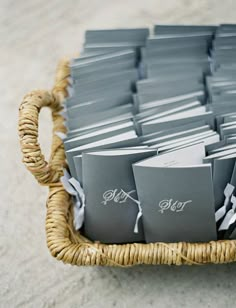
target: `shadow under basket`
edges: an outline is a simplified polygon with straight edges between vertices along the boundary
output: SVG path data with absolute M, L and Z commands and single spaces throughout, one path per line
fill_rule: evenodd
M 70 196 L 64 189 L 59 179 L 63 174 L 63 170 L 66 166 L 64 146 L 61 140 L 55 133 L 60 132 L 66 133 L 66 129 L 63 123 L 63 118 L 60 114 L 64 98 L 67 96 L 67 89 L 69 73 L 69 60 L 61 60 L 58 66 L 56 74 L 55 86 L 51 91 L 39 90 L 32 91 L 24 97 L 19 109 L 19 135 L 21 148 L 23 155 L 23 161 L 27 168 L 34 176 L 40 184 L 49 187 L 49 194 L 47 202 L 46 228 L 47 244 L 52 256 L 66 263 L 77 265 L 101 265 L 127 267 L 140 264 L 150 264 L 155 265 L 159 264 L 178 265 L 186 264 L 191 265 L 193 264 L 198 265 L 210 263 L 227 263 L 236 261 L 236 240 L 212 241 L 208 243 L 187 243 L 183 242 L 175 243 L 165 243 L 161 242 L 146 244 L 135 243 L 131 244 L 113 245 L 108 245 L 91 241 L 75 230 L 73 224 L 73 204 Z M 49 162 L 45 161 L 38 142 L 38 121 L 39 113 L 42 107 L 51 107 L 53 124 L 53 136 L 51 154 Z

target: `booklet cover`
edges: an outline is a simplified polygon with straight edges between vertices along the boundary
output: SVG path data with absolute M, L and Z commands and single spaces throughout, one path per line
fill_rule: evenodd
M 106 243 L 124 243 L 144 241 L 143 230 L 141 220 L 139 220 L 138 224 L 137 233 L 134 232 L 137 217 L 139 210 L 136 189 L 133 176 L 132 168 L 132 164 L 138 161 L 157 154 L 156 150 L 143 149 L 135 150 L 130 149 L 124 150 L 120 149 L 116 150 L 83 153 L 82 158 L 83 186 L 86 200 L 84 229 L 84 233 L 89 239 Z
M 202 165 L 202 160 L 205 154 L 203 144 L 200 143 L 195 145 L 154 157 L 134 164 L 133 167 L 138 196 L 143 212 L 143 222 L 145 233 L 145 240 L 148 242 L 206 242 L 217 239 L 216 230 L 214 200 L 213 186 L 211 165 Z

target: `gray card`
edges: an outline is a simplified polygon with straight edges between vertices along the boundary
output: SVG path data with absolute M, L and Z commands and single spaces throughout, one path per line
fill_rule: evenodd
M 67 132 L 67 136 L 65 139 L 65 141 L 71 138 L 75 137 L 92 132 L 94 132 L 101 129 L 106 128 L 112 127 L 115 125 L 120 124 L 124 124 L 131 121 L 131 119 L 126 120 L 116 121 L 108 123 L 105 122 L 104 125 L 93 125 L 81 128 L 75 129 L 76 130 L 71 130 Z
M 216 152 L 210 155 L 205 157 L 203 160 L 204 163 L 213 163 L 214 160 L 217 159 L 231 155 L 235 155 L 236 153 L 236 148 L 234 147 L 232 148 Z
M 128 114 L 132 114 L 133 110 L 133 105 L 131 104 L 126 104 L 124 105 L 107 109 L 108 110 L 100 111 L 95 113 L 84 115 L 79 115 L 75 118 L 68 118 L 66 121 L 67 128 L 68 126 L 70 130 L 71 130 L 79 128 L 88 125 L 106 120 L 108 118 L 112 118 L 123 115 Z
M 145 106 L 141 105 L 140 106 L 141 111 L 136 114 L 135 115 L 135 120 L 140 122 L 140 120 L 144 119 L 150 116 L 154 117 L 152 118 L 158 117 L 159 113 L 167 112 L 169 111 L 172 113 L 171 109 L 172 110 L 177 109 L 175 108 L 180 108 L 180 110 L 185 107 L 187 106 L 187 109 L 192 106 L 199 106 L 202 104 L 197 100 L 199 99 L 188 99 L 188 100 L 173 102 L 161 104 L 154 107 L 148 108 L 145 109 Z M 144 111 L 142 111 L 142 107 L 144 107 Z
M 155 66 L 161 65 L 162 68 L 163 66 L 163 64 L 169 65 L 179 63 L 184 63 L 182 64 L 189 63 L 199 64 L 201 67 L 208 63 L 208 58 L 207 54 L 199 55 L 189 55 L 187 56 L 183 54 L 182 56 L 181 54 L 177 56 L 175 55 L 169 55 L 169 57 L 166 53 L 166 55 L 164 55 L 156 57 L 151 57 L 145 60 L 145 62 L 149 65 L 157 65 Z
M 145 48 L 141 48 L 141 52 L 142 60 L 145 61 L 149 58 L 150 59 L 160 56 L 160 57 L 165 56 L 169 57 L 178 54 L 176 53 L 181 53 L 181 54 L 186 56 L 187 57 L 194 55 L 192 56 L 197 56 L 197 55 L 201 56 L 207 53 L 207 48 L 206 44 L 202 44 L 202 45 L 185 46 L 179 45 L 181 46 L 175 46 L 171 48 Z
M 88 90 L 84 92 L 76 91 L 73 92 L 73 97 L 76 97 L 77 100 L 82 103 L 83 102 L 87 102 L 91 100 L 97 100 L 95 99 L 106 97 L 111 96 L 111 97 L 116 95 L 116 96 L 122 93 L 128 92 L 132 90 L 131 82 L 127 81 L 129 80 L 124 80 L 120 82 L 119 83 L 119 84 L 111 86 L 111 88 L 108 83 L 107 86 L 103 88 L 95 89 L 93 91 L 92 87 L 90 92 L 88 88 Z
M 203 83 L 203 75 L 200 71 L 196 73 L 194 72 L 186 72 L 188 73 L 182 72 L 182 74 L 178 74 L 178 72 L 175 74 L 170 74 L 172 75 L 167 74 L 163 76 L 157 76 L 153 78 L 142 79 L 142 80 L 137 81 L 137 88 L 139 92 L 140 88 L 142 91 L 142 89 L 147 87 L 148 89 L 151 87 L 160 86 L 165 84 L 169 82 L 172 83 L 175 81 L 179 83 L 182 81 L 183 82 L 187 81 L 192 80 L 199 83 Z
M 232 144 L 224 145 L 222 142 L 222 146 L 219 146 L 214 149 L 210 151 L 208 149 L 208 155 L 214 154 L 215 153 L 219 153 L 219 152 L 232 149 L 236 147 L 236 144 Z M 208 148 L 209 147 L 206 147 L 206 152 Z M 216 146 L 216 144 L 213 144 L 213 146 Z M 220 140 L 219 144 L 221 142 Z
M 103 92 L 108 91 L 108 93 L 110 89 L 116 89 L 116 88 L 120 89 L 121 93 L 127 91 L 127 92 L 131 91 L 134 84 L 134 80 L 128 79 L 129 78 L 117 80 L 113 80 L 109 78 L 103 83 L 105 84 L 99 83 L 97 81 L 89 83 L 90 84 L 82 84 L 78 87 L 77 83 L 73 84 L 73 87 L 74 95 L 78 96 L 79 99 L 83 99 L 84 101 L 84 96 L 86 99 L 90 95 L 94 97 L 94 93 L 97 93 L 97 96 L 102 96 Z
M 108 119 L 104 121 L 101 121 L 88 125 L 82 127 L 67 131 L 67 135 L 71 137 L 79 134 L 87 133 L 94 130 L 99 129 L 97 128 L 112 126 L 116 123 L 124 123 L 130 120 L 132 120 L 133 116 L 131 113 L 129 114 L 120 116 Z
M 184 35 L 179 34 L 169 35 L 162 35 L 152 36 L 147 39 L 146 45 L 147 47 L 151 46 L 155 46 L 162 45 L 171 47 L 176 45 L 187 44 L 187 43 L 192 44 L 192 42 L 196 42 L 196 41 L 200 43 L 205 42 L 209 42 L 212 36 L 212 33 L 207 32 L 209 33 L 192 33 Z
M 163 34 L 178 34 L 197 33 L 205 32 L 207 31 L 212 32 L 212 34 L 216 31 L 217 27 L 218 26 L 212 25 L 172 25 L 158 24 L 154 26 L 154 32 L 156 35 Z
M 170 45 L 164 44 L 155 45 L 149 46 L 145 46 L 145 50 L 148 52 L 142 52 L 142 56 L 144 53 L 144 59 L 146 55 L 148 58 L 148 55 L 153 56 L 155 52 L 162 54 L 165 50 L 169 54 L 179 53 L 182 51 L 186 54 L 190 50 L 189 55 L 194 49 L 194 53 L 195 55 L 197 51 L 200 54 L 206 54 L 209 48 L 208 43 L 209 42 L 205 41 L 197 42 L 199 41 L 185 42 L 181 44 L 175 44 L 175 43 Z
M 212 177 L 210 165 L 200 165 L 201 161 L 204 155 L 203 145 L 199 144 L 189 147 L 151 158 L 133 165 L 136 186 L 143 213 L 143 223 L 146 242 L 206 242 L 217 239 L 216 230 L 214 200 Z
M 158 109 L 160 110 L 155 110 L 155 108 L 150 109 L 153 111 L 152 115 L 147 115 L 148 111 L 141 113 L 143 114 L 136 115 L 135 120 L 136 121 L 140 124 L 148 122 L 152 120 L 156 120 L 167 116 L 177 114 L 177 113 L 187 111 L 194 110 L 198 107 L 201 107 L 201 103 L 198 101 L 194 101 L 194 102 L 183 104 L 178 106 L 178 104 L 175 108 L 174 104 L 165 105 L 161 106 Z M 146 117 L 145 115 L 146 112 Z
M 82 160 L 83 180 L 83 185 L 86 201 L 85 211 L 84 232 L 89 239 L 106 243 L 120 243 L 139 242 L 144 240 L 142 224 L 140 219 L 138 226 L 138 231 L 136 234 L 134 230 L 139 209 L 137 202 L 137 196 L 132 169 L 132 163 L 147 158 L 156 154 L 156 151 L 148 150 L 116 150 L 110 151 L 87 153 L 83 154 Z
M 75 58 L 74 58 L 70 61 L 69 66 L 70 70 L 71 70 L 79 64 L 77 63 L 84 62 L 84 60 L 88 60 L 93 58 L 97 58 L 95 57 L 103 55 L 110 53 L 109 52 L 99 51 L 94 52 L 93 50 L 93 52 L 89 52 L 85 54 L 81 53 L 80 53 L 79 57 Z
M 72 71 L 76 69 L 82 70 L 83 69 L 89 69 L 96 66 L 96 67 L 100 67 L 108 65 L 112 65 L 115 62 L 129 61 L 133 61 L 135 56 L 135 55 L 134 51 L 130 50 L 123 50 L 125 51 L 121 51 L 102 55 L 100 55 L 90 58 L 84 59 L 76 63 L 74 63 L 72 67 L 71 66 Z
M 94 128 L 97 127 L 105 126 L 105 125 L 118 122 L 132 119 L 133 115 L 134 114 L 131 112 L 126 113 L 122 113 L 119 115 L 108 117 L 105 119 L 97 120 L 91 123 L 84 122 L 83 126 L 82 123 L 80 121 L 76 122 L 76 121 L 70 125 L 67 124 L 67 120 L 64 122 L 66 126 L 69 131 L 76 131 L 80 130 L 80 132 L 84 132 Z
M 165 65 L 163 62 L 163 65 L 158 64 L 158 65 L 153 64 L 151 65 L 147 65 L 147 76 L 150 77 L 154 77 L 163 74 L 168 74 L 174 73 L 178 71 L 183 71 L 190 72 L 194 70 L 198 70 L 200 69 L 205 73 L 210 73 L 210 68 L 209 63 L 206 62 L 202 63 L 184 63 L 178 62 L 176 63 L 172 63 L 169 65 L 165 63 Z
M 117 107 L 125 104 L 123 103 L 118 103 L 120 102 L 114 100 L 112 101 L 108 99 L 100 99 L 89 102 L 83 103 L 76 105 L 73 107 L 69 108 L 66 110 L 68 117 L 73 118 L 75 118 L 79 115 L 85 115 L 94 112 L 104 111 L 108 109 L 109 108 Z M 132 97 L 131 99 L 126 101 L 126 103 L 131 103 L 132 101 Z
M 208 144 L 211 144 L 215 142 L 219 141 L 219 136 L 217 133 L 213 132 L 211 132 L 204 134 L 205 133 L 198 134 L 194 135 L 196 136 L 180 138 L 175 140 L 173 140 L 166 144 L 161 146 L 157 144 L 152 145 L 151 148 L 153 148 L 158 149 L 158 153 L 160 150 L 160 153 L 168 151 L 174 151 L 172 150 L 177 149 L 188 146 L 189 145 L 195 144 L 197 142 L 203 142 L 204 146 Z
M 96 78 L 98 79 L 101 75 L 102 74 L 110 74 L 116 72 L 120 72 L 126 70 L 132 69 L 135 67 L 136 63 L 136 59 L 134 57 L 133 61 L 130 60 L 114 62 L 113 64 L 108 64 L 105 66 L 92 66 L 89 68 L 85 68 L 81 71 L 80 68 L 71 70 L 71 75 L 74 79 L 78 81 L 78 82 L 82 80 L 85 82 L 86 80 L 88 83 L 91 78 Z
M 97 74 L 100 70 L 100 74 L 103 74 L 104 72 L 111 73 L 117 70 L 117 72 L 121 70 L 122 67 L 124 71 L 126 68 L 127 70 L 135 67 L 136 63 L 136 59 L 134 57 L 134 53 L 133 55 L 133 59 L 125 59 L 121 61 L 118 61 L 114 60 L 114 62 L 102 63 L 92 63 L 88 66 L 78 67 L 73 67 L 73 70 L 71 70 L 71 76 L 75 79 L 82 79 L 85 77 L 89 75 L 94 77 L 95 79 L 96 72 Z
M 160 144 L 163 142 L 175 140 L 176 140 L 177 143 L 178 138 L 187 137 L 194 137 L 194 135 L 200 133 L 207 132 L 211 131 L 208 125 L 204 125 L 193 129 L 190 129 L 173 133 L 172 134 L 168 134 L 168 132 L 163 136 L 150 136 L 150 138 L 141 143 L 150 146 L 154 145 L 159 143 Z
M 136 99 L 140 105 L 140 109 L 140 110 L 151 108 L 162 105 L 163 104 L 168 103 L 181 101 L 193 98 L 197 98 L 202 102 L 206 101 L 205 100 L 205 94 L 203 90 L 199 90 L 191 92 L 192 91 L 186 91 L 185 89 L 184 93 L 180 94 L 176 96 L 171 94 L 167 95 L 167 93 L 162 93 L 160 99 L 160 94 L 157 94 L 157 92 L 151 93 L 146 93 L 141 95 L 137 95 Z M 143 105 L 145 106 L 141 106 L 141 105 Z
M 128 132 L 124 133 L 101 140 L 70 149 L 70 150 L 65 151 L 66 156 L 70 171 L 71 175 L 75 178 L 77 177 L 75 168 L 74 163 L 73 157 L 79 155 L 84 152 L 91 150 L 98 149 L 111 149 L 115 148 L 124 147 L 136 146 L 140 144 L 139 138 L 137 136 L 134 132 Z
M 152 121 L 142 124 L 142 130 L 143 134 L 147 134 L 152 133 L 159 130 L 171 128 L 190 123 L 196 121 L 204 121 L 205 124 L 209 124 L 212 128 L 213 122 L 213 116 L 211 112 L 206 112 L 200 115 L 188 115 L 188 116 L 177 119 L 178 118 L 171 120 L 165 120 L 163 117 L 161 121 L 155 121 L 157 122 Z
M 167 129 L 168 130 L 163 130 L 153 133 L 145 135 L 140 136 L 140 141 L 143 142 L 156 138 L 163 137 L 165 138 L 166 135 L 171 135 L 180 133 L 188 130 L 202 128 L 200 127 L 205 127 L 207 131 L 210 128 L 209 125 L 204 125 L 204 122 L 198 121 L 200 122 L 195 122 L 184 125 L 179 126 L 179 127 Z
M 138 51 L 138 47 L 137 43 L 132 43 L 124 42 L 126 43 L 111 44 L 113 43 L 107 44 L 109 43 L 93 44 L 84 44 L 83 49 L 82 55 L 88 55 L 96 53 L 100 53 L 101 54 L 115 52 L 121 51 L 129 49 L 134 51 L 137 59 Z
M 128 29 L 111 29 L 91 30 L 87 30 L 85 36 L 86 43 L 90 43 L 117 42 L 131 42 L 144 43 L 146 39 L 149 34 L 149 29 L 147 28 L 133 28 Z
M 129 70 L 125 70 L 121 72 L 114 72 L 111 74 L 107 74 L 103 76 L 102 77 L 101 75 L 99 79 L 91 77 L 92 78 L 88 81 L 84 81 L 75 82 L 74 87 L 78 91 L 86 91 L 89 89 L 91 92 L 91 89 L 104 87 L 108 84 L 112 85 L 117 83 L 122 80 L 127 80 L 127 82 L 130 81 L 133 83 L 138 80 L 138 72 L 136 68 L 133 69 Z
M 116 95 L 114 95 L 110 97 L 96 98 L 96 100 L 90 101 L 85 102 L 83 103 L 75 97 L 71 97 L 70 99 L 66 99 L 65 101 L 65 105 L 68 111 L 69 116 L 71 116 L 74 112 L 77 116 L 78 112 L 80 115 L 80 110 L 85 113 L 91 111 L 90 107 L 91 108 L 96 110 L 100 107 L 89 106 L 93 104 L 97 104 L 101 103 L 101 110 L 103 110 L 110 106 L 110 107 L 114 107 L 126 104 L 127 103 L 131 103 L 133 100 L 131 91 L 127 91 L 129 92 L 123 92 Z M 104 105 L 105 107 L 102 106 Z
M 133 130 L 134 126 L 133 122 L 129 120 L 129 122 L 121 124 L 115 125 L 113 127 L 103 128 L 99 130 L 93 131 L 86 134 L 82 134 L 68 139 L 68 138 L 64 141 L 64 146 L 66 150 L 80 146 L 103 139 L 107 138 L 123 133 Z
M 149 79 L 144 80 L 147 82 L 141 82 L 137 84 L 138 92 L 139 94 L 151 92 L 153 93 L 158 92 L 158 94 L 157 98 L 161 98 L 170 97 L 170 95 L 178 95 L 187 93 L 191 91 L 198 91 L 203 90 L 203 84 L 202 84 L 195 78 L 186 77 L 185 80 L 175 80 L 165 81 L 164 79 L 163 83 L 159 82 L 148 82 Z M 168 91 L 169 88 L 169 93 Z

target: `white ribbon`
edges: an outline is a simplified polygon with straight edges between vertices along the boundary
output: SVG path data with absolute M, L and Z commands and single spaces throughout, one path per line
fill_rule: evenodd
M 55 133 L 62 141 L 68 136 L 64 133 L 62 132 L 55 132 Z
M 138 227 L 139 221 L 142 216 L 142 209 L 139 201 L 135 199 L 129 195 L 128 194 L 128 198 L 129 198 L 138 205 L 138 210 L 139 210 L 137 215 L 136 218 L 134 229 L 134 233 L 138 233 L 139 232 Z M 123 191 L 126 195 L 128 193 L 126 193 Z
M 66 191 L 73 197 L 74 201 L 74 225 L 76 230 L 78 230 L 82 227 L 84 220 L 85 197 L 83 190 L 80 184 L 77 180 L 70 176 L 70 175 L 67 170 L 64 169 L 64 176 L 61 177 L 61 181 Z
M 68 98 L 71 98 L 73 96 L 74 92 L 74 91 L 71 85 L 69 85 L 67 86 Z
M 68 83 L 71 85 L 73 85 L 73 79 L 70 75 L 67 79 Z
M 231 224 L 233 224 L 236 220 L 236 216 L 235 212 L 236 206 L 236 197 L 234 196 L 232 196 L 231 199 L 232 204 L 233 204 L 231 209 L 228 211 L 222 223 L 219 228 L 219 231 L 224 230 L 228 230 Z
M 63 120 L 68 120 L 69 118 L 68 119 L 68 114 L 65 108 L 64 110 L 63 110 L 60 112 L 58 113 L 65 119 Z
M 82 188 L 79 182 L 80 181 L 78 181 L 72 177 L 72 178 L 69 179 L 70 184 L 75 188 L 78 193 L 79 197 L 76 203 L 75 202 L 74 213 L 74 222 L 76 230 L 80 229 L 82 227 L 84 220 L 85 199 L 85 196 Z
M 139 221 L 142 216 L 142 210 L 140 206 L 139 211 L 137 215 L 134 229 L 134 233 L 138 233 L 139 232 L 138 229 L 138 225 Z
M 230 198 L 233 192 L 235 187 L 232 185 L 228 183 L 226 186 L 225 190 L 224 191 L 225 200 L 223 206 L 217 210 L 215 214 L 215 219 L 217 223 L 221 218 L 223 218 L 226 213 L 228 204 L 229 204 Z

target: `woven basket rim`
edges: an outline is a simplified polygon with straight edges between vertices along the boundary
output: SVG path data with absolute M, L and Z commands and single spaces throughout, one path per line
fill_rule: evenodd
M 66 132 L 63 118 L 60 113 L 64 99 L 67 95 L 68 78 L 70 74 L 69 69 L 69 59 L 62 59 L 59 63 L 57 68 L 55 85 L 51 91 L 40 90 L 32 91 L 24 97 L 19 109 L 19 121 L 18 126 L 20 142 L 23 158 L 23 162 L 29 171 L 33 174 L 40 184 L 49 187 L 49 195 L 47 201 L 46 227 L 47 245 L 53 257 L 66 263 L 74 265 L 102 265 L 126 267 L 142 264 L 150 264 L 155 265 L 159 264 L 178 265 L 186 264 L 191 265 L 198 265 L 210 263 L 218 264 L 223 263 L 228 263 L 236 261 L 236 240 L 228 240 L 212 241 L 208 243 L 188 243 L 184 242 L 174 243 L 162 243 L 162 242 L 146 244 L 139 243 L 125 244 L 104 244 L 90 241 L 79 232 L 74 229 L 73 222 L 73 206 L 71 198 L 64 189 L 60 181 L 60 178 L 66 165 L 64 147 L 62 141 L 55 133 L 58 132 Z M 51 155 L 49 162 L 45 161 L 38 142 L 38 118 L 40 110 L 44 107 L 48 107 L 52 109 L 53 131 L 53 137 Z

